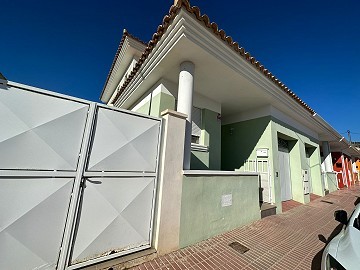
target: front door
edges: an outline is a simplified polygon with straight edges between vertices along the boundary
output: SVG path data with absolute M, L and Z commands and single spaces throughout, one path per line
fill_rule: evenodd
M 279 173 L 281 188 L 281 201 L 285 201 L 290 200 L 292 199 L 291 184 L 290 171 L 289 152 L 288 148 L 287 143 L 285 140 L 279 139 L 278 155 L 279 159 Z

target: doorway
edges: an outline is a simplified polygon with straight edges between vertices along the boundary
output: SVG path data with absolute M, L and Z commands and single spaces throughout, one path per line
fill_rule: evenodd
M 292 198 L 292 190 L 291 186 L 290 167 L 290 163 L 289 150 L 288 141 L 284 140 L 285 139 L 278 138 L 278 147 L 279 169 L 279 173 L 281 189 L 281 201 L 285 201 L 293 199 Z

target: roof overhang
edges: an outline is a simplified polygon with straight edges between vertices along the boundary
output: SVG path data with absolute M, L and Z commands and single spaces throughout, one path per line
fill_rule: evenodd
M 142 57 L 141 63 L 115 101 L 113 105 L 128 109 L 140 98 L 157 82 L 162 78 L 177 85 L 180 68 L 180 64 L 185 61 L 190 61 L 195 64 L 194 91 L 215 101 L 221 103 L 222 117 L 230 116 L 234 114 L 256 108 L 260 108 L 269 104 L 318 134 L 317 141 L 338 141 L 342 136 L 280 82 L 271 76 L 249 58 L 245 57 L 231 46 L 229 46 L 228 38 L 219 37 L 220 31 L 205 27 L 206 22 L 202 21 L 195 15 L 184 8 L 181 8 L 171 22 L 166 26 L 152 48 L 148 46 Z
M 194 78 L 195 92 L 205 96 L 221 104 L 223 117 L 231 115 L 270 104 L 320 134 L 327 134 L 328 130 L 316 121 L 311 113 L 299 104 L 289 95 L 280 89 L 270 80 L 223 41 L 206 28 L 191 14 L 182 9 L 177 15 L 160 40 L 144 62 L 142 66 L 114 104 L 123 108 L 129 108 L 142 96 L 160 79 L 165 79 L 177 84 L 180 68 L 180 64 L 184 61 L 192 61 L 195 65 L 195 74 Z
M 133 37 L 125 31 L 114 59 L 108 76 L 106 81 L 102 92 L 100 98 L 102 102 L 107 103 L 110 99 L 112 95 L 117 87 L 121 79 L 124 75 L 128 67 L 133 59 L 139 59 L 146 46 L 143 42 Z

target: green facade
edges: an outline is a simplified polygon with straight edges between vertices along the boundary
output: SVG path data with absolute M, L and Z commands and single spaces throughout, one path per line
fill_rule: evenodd
M 209 150 L 208 152 L 192 151 L 191 160 L 191 170 L 221 170 L 221 122 L 218 118 L 218 113 L 207 109 L 202 109 L 202 119 L 201 128 L 202 130 L 200 140 L 200 145 L 208 146 Z
M 260 219 L 260 212 L 258 192 L 258 175 L 227 176 L 221 175 L 202 175 L 198 176 L 190 175 L 184 175 L 182 190 L 180 231 L 180 247 L 185 247 L 213 236 Z M 222 196 L 232 194 L 232 206 L 222 206 L 221 202 Z
M 303 170 L 309 170 L 311 175 L 312 193 L 323 196 L 324 194 L 324 189 L 321 177 L 321 166 L 320 149 L 317 141 L 292 127 L 271 116 L 267 116 L 259 118 L 222 126 L 222 139 L 221 166 L 222 170 L 243 170 L 246 159 L 256 159 L 256 150 L 260 148 L 267 148 L 269 154 L 268 158 L 271 165 L 270 171 L 271 175 L 272 197 L 278 212 L 282 212 L 281 205 L 281 190 L 279 174 L 278 147 L 277 137 L 288 140 L 289 148 L 290 172 L 292 192 L 292 198 L 297 201 L 303 203 L 307 203 L 310 199 L 309 195 L 304 195 Z M 307 158 L 305 148 L 307 148 L 311 157 Z
M 245 160 L 250 159 L 256 159 L 256 148 L 271 148 L 272 137 L 270 125 L 271 117 L 263 117 L 261 118 L 235 123 L 222 126 L 221 164 L 221 170 L 240 170 L 244 165 Z
M 158 117 L 160 116 L 162 111 L 169 109 L 174 110 L 175 108 L 175 99 L 173 96 L 163 92 L 161 92 L 156 95 L 151 95 L 149 100 L 140 107 L 135 110 L 136 112 L 144 114 L 153 116 Z

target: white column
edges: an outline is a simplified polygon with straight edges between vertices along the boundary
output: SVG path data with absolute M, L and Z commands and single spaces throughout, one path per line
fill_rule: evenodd
M 332 172 L 333 170 L 332 158 L 329 143 L 326 141 L 325 140 L 322 144 L 322 148 L 324 157 L 325 171 L 328 172 Z
M 187 61 L 180 64 L 180 68 L 179 81 L 178 92 L 178 96 L 177 111 L 183 113 L 187 115 L 184 149 L 184 155 L 183 170 L 190 170 L 191 146 L 191 141 L 192 119 L 192 103 L 193 99 L 194 79 L 194 75 L 195 67 L 192 62 Z

